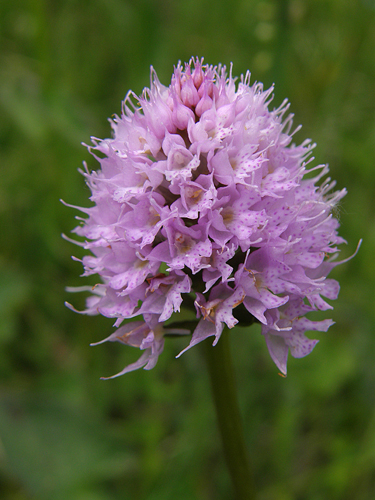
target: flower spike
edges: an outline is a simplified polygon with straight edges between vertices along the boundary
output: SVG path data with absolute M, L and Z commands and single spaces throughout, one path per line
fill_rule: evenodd
M 110 120 L 113 131 L 112 138 L 102 140 L 93 138 L 89 151 L 100 164 L 99 170 L 82 172 L 91 191 L 93 207 L 79 209 L 87 216 L 73 232 L 85 240 L 79 244 L 92 253 L 82 259 L 85 275 L 98 274 L 102 282 L 88 300 L 84 314 L 100 314 L 115 319 L 116 331 L 103 341 L 117 341 L 143 350 L 142 356 L 115 376 L 140 368 L 151 369 L 164 347 L 164 336 L 168 334 L 168 320 L 182 308 L 195 309 L 197 316 L 190 343 L 183 352 L 211 335 L 218 342 L 225 326 L 231 328 L 238 324 L 259 321 L 271 358 L 285 376 L 288 353 L 295 357 L 303 357 L 310 353 L 318 341 L 306 337 L 305 331 L 328 331 L 332 320 L 314 321 L 306 318 L 306 313 L 332 308 L 326 301 L 338 298 L 339 284 L 327 275 L 339 262 L 333 261 L 338 245 L 345 242 L 338 234 L 339 222 L 334 216 L 337 205 L 346 193 L 345 189 L 333 192 L 335 183 L 329 178 L 320 182 L 329 169 L 323 165 L 307 169 L 314 144 L 308 139 L 297 145 L 292 141 L 300 126 L 292 131 L 293 116 L 285 99 L 277 109 L 270 109 L 274 87 L 264 91 L 262 83 L 250 84 L 250 72 L 237 79 L 221 65 L 212 67 L 197 57 L 184 64 L 177 63 L 169 87 L 161 84 L 154 69 L 150 73 L 150 85 L 139 97 L 129 90 L 122 105 L 122 114 Z M 313 178 L 308 174 L 314 170 L 321 171 Z M 188 331 L 183 328 L 175 331 L 184 334 Z

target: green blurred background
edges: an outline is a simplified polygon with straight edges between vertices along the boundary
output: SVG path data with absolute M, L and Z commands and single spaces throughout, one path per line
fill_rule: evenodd
M 290 359 L 288 378 L 279 377 L 256 325 L 250 330 L 238 328 L 231 336 L 247 442 L 251 454 L 261 500 L 373 500 L 375 496 L 375 195 L 374 145 L 375 135 L 375 0 L 186 0 L 182 2 L 167 0 L 0 0 L 0 239 L 0 499 L 5 500 L 192 500 L 232 499 L 231 485 L 222 457 L 204 362 L 198 346 L 177 360 L 173 358 L 186 343 L 186 339 L 169 340 L 156 368 L 149 372 L 142 370 L 111 381 L 101 382 L 98 377 L 114 374 L 140 354 L 118 344 L 88 347 L 113 331 L 111 319 L 76 315 L 62 305 L 66 299 L 81 307 L 85 298 L 65 293 L 64 286 L 83 285 L 81 265 L 70 258 L 71 254 L 81 257 L 82 251 L 60 238 L 75 228 L 75 211 L 63 206 L 59 200 L 87 207 L 89 192 L 77 170 L 85 160 L 91 169 L 98 167 L 82 145 L 93 136 L 104 138 L 111 132 L 106 118 L 121 111 L 121 101 L 130 87 L 138 94 L 149 82 L 149 66 L 153 64 L 162 83 L 168 85 L 174 64 L 198 55 L 211 64 L 234 62 L 235 76 L 251 69 L 253 80 L 275 85 L 275 108 L 288 96 L 296 124 L 304 124 L 295 141 L 310 137 L 317 143 L 316 162 L 329 163 L 332 177 L 349 190 L 340 207 L 341 233 L 350 244 L 342 249 L 343 258 L 352 254 L 360 237 L 364 242 L 357 257 L 331 273 L 342 285 L 332 316 L 336 322 L 307 359 Z

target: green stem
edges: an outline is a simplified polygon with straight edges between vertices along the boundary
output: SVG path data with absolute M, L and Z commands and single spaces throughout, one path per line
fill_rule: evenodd
M 212 390 L 225 457 L 231 477 L 237 500 L 255 500 L 255 490 L 248 456 L 245 444 L 242 423 L 239 409 L 234 372 L 230 352 L 229 331 L 225 328 L 217 345 L 213 346 L 207 341 L 203 342 L 206 360 L 209 372 Z

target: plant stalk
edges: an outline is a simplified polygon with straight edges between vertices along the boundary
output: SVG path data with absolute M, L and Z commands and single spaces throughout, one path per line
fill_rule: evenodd
M 206 361 L 208 368 L 221 438 L 225 457 L 234 488 L 236 500 L 255 500 L 255 488 L 248 455 L 244 440 L 244 435 L 238 401 L 235 378 L 231 357 L 229 331 L 225 328 L 217 345 L 213 346 L 207 341 L 203 342 Z

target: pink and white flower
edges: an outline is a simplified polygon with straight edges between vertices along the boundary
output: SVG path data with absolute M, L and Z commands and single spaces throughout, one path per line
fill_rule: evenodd
M 259 321 L 272 359 L 285 375 L 288 351 L 296 358 L 309 354 L 317 342 L 306 337 L 305 332 L 311 330 L 327 331 L 332 320 L 315 321 L 305 318 L 308 312 L 332 308 L 324 299 L 337 299 L 339 284 L 326 276 L 337 263 L 332 260 L 343 240 L 338 234 L 339 223 L 333 216 L 333 209 L 346 193 L 345 189 L 333 193 L 334 182 L 320 180 L 329 170 L 323 165 L 308 169 L 314 145 L 308 140 L 299 145 L 292 143 L 292 114 L 286 115 L 289 105 L 285 100 L 278 109 L 269 110 L 273 88 L 264 91 L 261 83 L 250 84 L 250 72 L 236 80 L 225 67 L 204 65 L 198 58 L 175 68 L 170 85 L 165 88 L 151 68 L 151 85 L 139 98 L 129 92 L 123 103 L 122 114 L 111 121 L 114 137 L 103 140 L 94 139 L 90 151 L 100 164 L 99 171 L 83 172 L 92 193 L 93 207 L 81 210 L 89 216 L 73 231 L 86 240 L 82 245 L 92 253 L 83 259 L 85 275 L 98 274 L 102 281 L 88 301 L 86 314 L 96 313 L 115 318 L 117 330 L 105 340 L 115 340 L 144 350 L 139 361 L 125 368 L 120 374 L 142 367 L 153 368 L 164 346 L 165 322 L 185 304 L 195 302 L 198 321 L 188 348 L 212 335 L 218 342 L 225 324 L 230 329 L 238 323 L 237 312 L 247 315 L 247 322 Z M 141 315 L 145 319 L 120 326 L 122 322 Z M 315 177 L 305 175 L 316 171 Z

